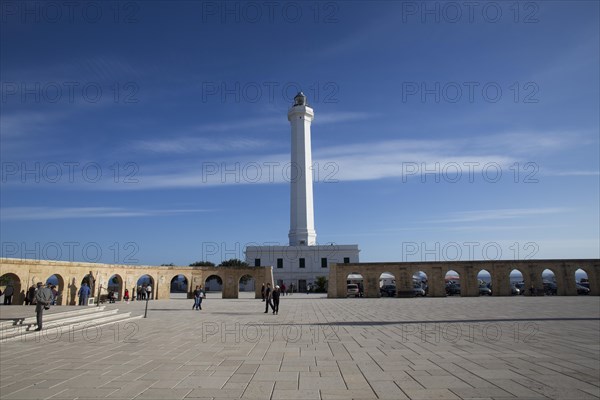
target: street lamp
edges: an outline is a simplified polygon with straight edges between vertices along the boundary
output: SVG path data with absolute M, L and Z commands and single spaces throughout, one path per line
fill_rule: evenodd
M 149 293 L 147 293 L 146 298 L 146 302 L 145 309 L 144 318 L 147 318 L 147 314 L 149 298 Z

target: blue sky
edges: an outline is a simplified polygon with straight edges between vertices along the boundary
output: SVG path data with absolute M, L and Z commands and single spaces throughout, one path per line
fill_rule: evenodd
M 89 2 L 76 4 L 4 1 L 1 10 L 1 226 L 2 256 L 142 264 L 188 264 L 192 261 L 243 258 L 245 244 L 286 244 L 289 227 L 289 165 L 290 131 L 286 113 L 297 90 L 303 89 L 315 111 L 312 140 L 315 169 L 315 222 L 318 243 L 359 244 L 362 261 L 396 261 L 549 258 L 599 258 L 599 2 L 589 1 L 515 2 L 481 2 L 471 10 L 462 3 L 426 2 L 257 2 L 177 2 Z

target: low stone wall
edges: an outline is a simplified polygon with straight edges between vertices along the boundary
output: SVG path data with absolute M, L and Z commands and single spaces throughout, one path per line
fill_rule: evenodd
M 78 301 L 77 294 L 85 277 L 91 275 L 93 283 L 93 297 L 97 296 L 99 287 L 101 296 L 107 295 L 107 288 L 109 279 L 116 278 L 118 282 L 118 300 L 123 298 L 124 290 L 128 289 L 131 297 L 139 278 L 145 275 L 150 277 L 152 289 L 152 299 L 169 299 L 171 287 L 171 280 L 178 275 L 182 275 L 187 279 L 188 293 L 192 292 L 197 285 L 204 285 L 207 278 L 211 276 L 217 276 L 221 279 L 223 298 L 238 298 L 239 292 L 239 281 L 242 276 L 249 275 L 255 280 L 255 298 L 261 298 L 260 290 L 262 283 L 273 282 L 272 267 L 268 266 L 258 267 L 197 267 L 175 266 L 138 266 L 111 264 L 68 262 L 58 261 L 0 258 L 0 276 L 4 278 L 0 285 L 0 289 L 4 292 L 8 279 L 12 282 L 14 290 L 13 304 L 23 304 L 27 289 L 38 282 L 44 282 L 53 275 L 57 276 L 61 305 L 75 305 Z
M 587 273 L 590 286 L 590 295 L 600 295 L 600 259 L 555 259 L 551 260 L 520 260 L 508 261 L 496 260 L 492 261 L 414 262 L 355 263 L 349 264 L 331 264 L 328 287 L 328 298 L 339 298 L 346 297 L 347 276 L 353 273 L 363 275 L 364 297 L 380 297 L 379 285 L 380 275 L 385 272 L 390 273 L 395 276 L 396 284 L 399 294 L 412 290 L 413 281 L 411 277 L 419 272 L 424 272 L 428 277 L 429 296 L 438 297 L 445 296 L 445 276 L 448 271 L 456 271 L 460 276 L 461 296 L 479 296 L 479 288 L 477 275 L 482 269 L 490 273 L 492 282 L 492 291 L 495 296 L 511 296 L 510 275 L 512 270 L 519 270 L 523 276 L 527 296 L 532 285 L 537 294 L 544 292 L 542 274 L 545 269 L 549 269 L 554 272 L 557 285 L 557 295 L 577 295 L 577 290 L 575 278 L 575 270 L 582 269 Z

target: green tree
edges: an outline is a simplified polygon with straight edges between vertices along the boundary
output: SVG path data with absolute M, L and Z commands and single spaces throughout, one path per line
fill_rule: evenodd
M 176 266 L 172 263 L 168 263 L 170 264 L 161 264 L 161 266 Z
M 215 265 L 215 264 L 209 261 L 197 261 L 190 264 L 188 265 L 191 266 L 210 266 L 214 267 Z
M 315 281 L 316 288 L 313 290 L 318 293 L 323 293 L 327 292 L 327 287 L 328 281 L 326 277 L 324 276 L 318 276 Z
M 241 267 L 247 267 L 250 265 L 249 264 L 238 259 L 230 259 L 228 260 L 222 261 L 219 265 L 219 266 L 228 267 L 226 266 Z

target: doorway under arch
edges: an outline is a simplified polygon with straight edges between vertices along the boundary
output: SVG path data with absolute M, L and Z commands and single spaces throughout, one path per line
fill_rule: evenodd
M 62 305 L 64 296 L 65 282 L 63 278 L 60 274 L 54 274 L 46 279 L 46 284 L 50 284 L 51 286 L 55 286 L 55 289 L 58 293 L 55 300 L 55 305 Z

